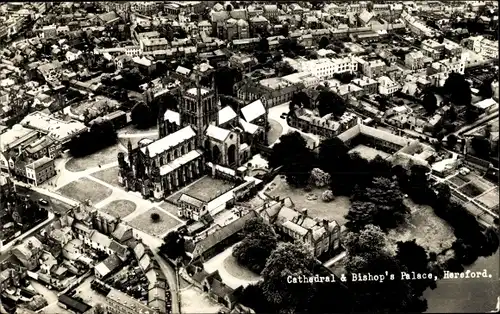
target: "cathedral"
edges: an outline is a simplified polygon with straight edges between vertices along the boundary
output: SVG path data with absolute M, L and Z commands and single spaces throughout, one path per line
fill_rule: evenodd
M 227 168 L 236 169 L 245 164 L 252 157 L 252 152 L 256 145 L 267 145 L 267 139 L 266 132 L 268 124 L 266 99 L 262 98 L 247 105 L 236 112 L 229 106 L 222 108 L 214 82 L 211 89 L 200 85 L 198 76 L 195 85 L 187 89 L 181 88 L 180 99 L 177 111 L 168 110 L 162 115 L 158 117 L 158 140 L 144 139 L 138 142 L 138 147 L 134 148 L 128 142 L 127 153 L 118 153 L 119 171 L 119 183 L 128 190 L 138 191 L 146 198 L 162 199 L 208 173 L 207 162 Z

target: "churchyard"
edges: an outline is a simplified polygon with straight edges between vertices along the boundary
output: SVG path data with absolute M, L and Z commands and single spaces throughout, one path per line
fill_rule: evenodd
M 211 177 L 207 175 L 199 179 L 193 183 L 183 188 L 177 192 L 168 197 L 168 200 L 176 204 L 178 200 L 183 194 L 185 194 L 203 201 L 208 202 L 225 193 L 235 187 L 235 184 L 232 182 L 219 179 Z
M 116 167 L 112 167 L 102 170 L 101 170 L 92 174 L 93 177 L 109 184 L 116 187 L 122 187 L 119 185 L 118 178 L 118 173 L 119 171 L 118 166 L 114 166 Z
M 118 161 L 117 160 L 117 154 L 121 151 L 118 144 L 117 144 L 101 150 L 97 152 L 84 157 L 72 158 L 68 161 L 65 165 L 66 170 L 73 172 L 78 172 L 82 171 L 102 165 Z
M 181 224 L 181 222 L 159 209 L 152 208 L 147 211 L 135 217 L 128 222 L 129 225 L 152 236 L 161 237 L 165 236 L 171 229 Z M 160 218 L 158 222 L 153 222 L 151 215 L 156 212 Z
M 112 201 L 100 208 L 100 211 L 105 212 L 105 213 L 117 218 L 121 218 L 121 219 L 129 215 L 134 212 L 137 207 L 135 203 L 131 201 L 127 200 L 123 200 L 119 199 L 121 200 L 114 200 Z

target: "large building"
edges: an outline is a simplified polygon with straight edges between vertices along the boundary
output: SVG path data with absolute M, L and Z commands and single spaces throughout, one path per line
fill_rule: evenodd
M 482 55 L 484 57 L 490 59 L 498 59 L 499 56 L 498 51 L 498 41 L 494 41 L 487 39 L 482 36 L 472 36 L 462 41 L 462 45 L 471 50 Z
M 159 118 L 159 140 L 143 140 L 139 142 L 139 147 L 133 148 L 129 142 L 127 158 L 121 155 L 119 162 L 120 167 L 119 178 L 120 183 L 128 189 L 141 191 L 144 197 L 153 197 L 159 200 L 204 175 L 207 162 L 235 169 L 243 164 L 251 157 L 250 150 L 254 142 L 265 142 L 265 130 L 267 123 L 267 114 L 264 114 L 261 122 L 238 119 L 237 115 L 230 107 L 222 108 L 216 90 L 202 87 L 197 76 L 196 86 L 181 92 L 181 98 L 178 111 L 167 110 L 164 116 Z M 253 124 L 257 122 L 262 125 Z

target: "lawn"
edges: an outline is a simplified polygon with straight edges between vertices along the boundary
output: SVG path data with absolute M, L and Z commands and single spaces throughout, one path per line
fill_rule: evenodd
M 67 170 L 74 172 L 84 171 L 84 170 L 117 161 L 117 154 L 121 151 L 118 144 L 116 144 L 88 156 L 83 157 L 73 158 L 68 161 L 65 166 Z
M 175 203 L 179 199 L 182 194 L 186 194 L 203 201 L 208 202 L 214 199 L 218 196 L 223 194 L 235 187 L 235 185 L 231 182 L 213 178 L 209 176 L 204 176 L 197 181 L 186 187 L 185 187 L 168 198 Z
M 242 280 L 251 281 L 258 281 L 260 278 L 260 276 L 243 266 L 239 265 L 235 257 L 231 254 L 224 260 L 223 265 L 224 268 L 230 275 Z
M 98 203 L 108 197 L 113 193 L 111 189 L 96 182 L 90 179 L 86 178 L 82 178 L 72 182 L 58 189 L 58 192 L 66 196 L 74 199 L 78 201 L 83 202 L 88 199 L 94 204 Z
M 137 147 L 138 146 L 138 142 L 143 139 L 149 139 L 153 140 L 153 141 L 158 139 L 158 136 L 154 135 L 155 136 L 136 137 L 132 138 L 120 138 L 118 139 L 121 145 L 122 144 L 126 149 L 128 147 L 128 143 L 130 139 L 130 141 L 133 149 Z
M 474 182 L 471 182 L 462 187 L 458 190 L 466 195 L 472 198 L 476 197 L 482 194 L 485 190 L 480 187 Z
M 119 170 L 117 166 L 116 167 L 106 168 L 108 169 L 101 170 L 92 174 L 93 177 L 109 184 L 116 187 L 120 187 L 120 185 L 118 181 L 118 174 Z
M 499 195 L 499 191 L 498 187 L 493 190 L 475 199 L 479 202 L 483 204 L 491 210 L 497 209 L 499 204 L 499 200 L 500 196 Z
M 178 216 L 178 208 L 177 206 L 172 204 L 168 202 L 164 202 L 158 206 L 162 207 L 161 208 L 165 210 L 171 214 L 175 216 Z
M 362 145 L 358 145 L 349 151 L 349 153 L 358 152 L 363 159 L 371 160 L 375 158 L 378 155 L 385 159 L 386 158 L 390 156 L 390 155 L 382 151 L 360 144 Z
M 427 252 L 434 252 L 438 254 L 451 247 L 452 244 L 456 239 L 454 235 L 453 230 L 445 221 L 435 215 L 433 209 L 429 206 L 423 206 L 415 213 L 414 213 L 406 224 L 396 229 L 389 231 L 388 237 L 394 242 L 390 244 L 390 250 L 395 250 L 396 241 L 407 241 L 415 239 L 418 244 L 425 248 Z
M 117 218 L 123 218 L 129 215 L 133 212 L 134 212 L 137 206 L 134 202 L 126 200 L 114 200 L 104 206 L 101 210 L 108 214 Z
M 164 235 L 172 229 L 180 224 L 180 222 L 169 215 L 158 209 L 152 208 L 146 212 L 136 217 L 128 223 L 129 225 L 146 233 L 150 235 L 159 237 Z M 154 213 L 160 214 L 160 221 L 156 223 L 153 223 L 150 216 Z
M 448 180 L 449 181 L 458 187 L 459 187 L 469 182 L 469 181 L 457 175 L 453 177 Z
M 296 209 L 300 209 L 307 208 L 309 216 L 315 218 L 333 220 L 337 221 L 337 224 L 344 225 L 346 221 L 344 217 L 348 212 L 350 205 L 350 201 L 348 197 L 342 196 L 336 197 L 336 199 L 328 203 L 321 200 L 321 195 L 327 189 L 323 188 L 315 188 L 310 192 L 306 192 L 302 189 L 296 189 L 288 185 L 283 176 L 278 176 L 273 180 L 274 186 L 268 191 L 265 192 L 272 197 L 280 196 L 281 197 L 290 197 L 294 203 Z
M 269 119 L 268 124 L 269 122 L 270 129 L 267 133 L 268 141 L 269 144 L 271 144 L 275 142 L 282 134 L 283 133 L 283 129 L 280 123 L 272 119 Z

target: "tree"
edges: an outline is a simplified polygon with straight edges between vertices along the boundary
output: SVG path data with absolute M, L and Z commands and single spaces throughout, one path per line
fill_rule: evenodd
M 292 97 L 290 104 L 290 111 L 292 111 L 295 107 L 296 106 L 302 107 L 302 106 L 307 108 L 310 107 L 310 100 L 308 95 L 303 91 L 300 91 L 293 94 Z
M 433 92 L 428 91 L 430 92 L 426 92 L 424 96 L 422 101 L 422 105 L 428 114 L 432 114 L 436 111 L 437 107 L 437 101 L 436 97 Z
M 278 239 L 271 226 L 258 217 L 250 220 L 246 223 L 242 232 L 244 239 L 233 249 L 233 255 L 241 265 L 245 266 L 256 273 L 260 274 L 264 268 L 267 260 L 276 246 Z
M 139 102 L 132 108 L 131 115 L 131 120 L 132 122 L 137 128 L 142 129 L 148 128 L 151 124 L 152 118 L 152 113 L 149 107 L 143 102 Z
M 408 193 L 416 203 L 422 204 L 426 204 L 430 200 L 434 193 L 429 187 L 427 173 L 428 175 L 429 170 L 426 166 L 420 165 L 414 165 L 410 168 L 409 185 L 409 189 Z
M 348 153 L 349 149 L 339 138 L 336 137 L 332 138 L 328 138 L 322 141 L 321 142 L 319 147 L 318 162 L 320 168 L 329 174 L 334 178 L 339 171 L 345 171 L 348 161 L 349 157 Z
M 407 207 L 403 204 L 403 195 L 396 180 L 385 178 L 374 178 L 372 184 L 366 187 L 356 189 L 351 197 L 352 203 L 346 217 L 347 221 L 346 226 L 352 230 L 360 230 L 369 224 L 373 224 L 385 230 L 396 227 L 404 221 L 409 211 Z
M 298 311 L 302 311 L 314 293 L 314 285 L 310 283 L 296 284 L 291 284 L 286 280 L 290 277 L 300 277 L 305 276 L 310 278 L 313 274 L 313 269 L 316 263 L 315 259 L 310 250 L 302 244 L 280 243 L 272 253 L 268 260 L 262 273 L 263 281 L 261 286 L 265 297 L 270 304 L 277 309 L 281 309 L 282 313 L 292 313 Z
M 329 184 L 331 180 L 331 176 L 327 173 L 318 168 L 314 168 L 313 170 L 312 168 L 310 180 L 313 185 L 317 187 L 323 187 Z
M 150 216 L 151 219 L 153 223 L 156 223 L 160 221 L 161 219 L 160 215 L 157 213 L 152 213 Z
M 493 95 L 493 91 L 492 86 L 493 78 L 485 80 L 484 80 L 482 84 L 480 85 L 478 95 L 480 96 L 484 99 L 491 98 Z
M 488 139 L 482 136 L 475 136 L 471 141 L 471 146 L 478 157 L 485 159 L 489 157 L 491 152 L 491 145 Z
M 346 109 L 346 105 L 344 100 L 338 95 L 328 90 L 324 90 L 319 93 L 318 99 L 318 105 L 319 115 L 322 117 L 330 113 L 337 117 L 342 116 Z
M 184 255 L 185 252 L 184 247 L 184 243 L 185 241 L 183 236 L 177 231 L 172 231 L 167 234 L 163 240 L 164 241 L 160 247 L 160 252 L 165 255 L 170 259 L 174 260 Z
M 318 45 L 320 49 L 323 49 L 327 47 L 330 43 L 327 37 L 321 37 L 321 38 Z
M 281 136 L 278 143 L 273 146 L 271 154 L 269 158 L 269 165 L 272 169 L 282 165 L 282 171 L 286 176 L 289 183 L 297 187 L 304 186 L 308 182 L 314 162 L 314 154 L 310 151 L 304 138 L 297 132 L 293 132 Z
M 256 48 L 256 50 L 260 52 L 265 53 L 269 52 L 269 43 L 267 39 L 268 38 L 262 37 L 259 42 Z
M 431 268 L 429 266 L 429 259 L 426 250 L 421 246 L 417 244 L 415 239 L 403 242 L 401 241 L 397 242 L 396 258 L 401 266 L 404 266 L 408 271 L 413 272 L 420 274 L 427 274 L 431 272 Z M 435 280 L 432 278 L 428 279 L 410 281 L 415 292 L 421 295 L 429 287 L 435 287 Z
M 289 28 L 288 24 L 284 23 L 279 31 L 279 34 L 284 37 L 287 38 L 289 34 Z
M 451 149 L 453 149 L 456 145 L 458 141 L 458 140 L 456 136 L 457 135 L 451 134 L 447 136 L 447 146 Z
M 447 94 L 451 95 L 451 100 L 455 105 L 462 106 L 471 106 L 472 96 L 470 86 L 470 84 L 466 81 L 464 76 L 458 73 L 452 72 L 446 80 L 443 86 L 443 91 Z
M 420 312 L 425 311 L 426 305 L 425 300 L 421 300 L 410 285 L 408 281 L 400 280 L 400 276 L 401 272 L 407 270 L 403 266 L 399 265 L 398 260 L 389 253 L 385 248 L 385 236 L 380 229 L 372 226 L 366 226 L 366 228 L 361 230 L 359 234 L 351 233 L 346 236 L 347 241 L 346 246 L 347 254 L 345 264 L 345 269 L 349 276 L 361 274 L 393 274 L 396 276 L 393 280 L 387 278 L 383 281 L 350 281 L 349 288 L 353 291 L 355 302 L 353 312 L 369 312 L 373 313 L 386 312 Z

